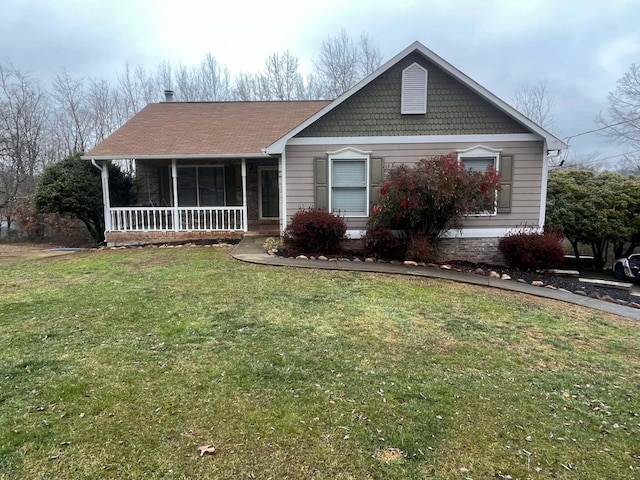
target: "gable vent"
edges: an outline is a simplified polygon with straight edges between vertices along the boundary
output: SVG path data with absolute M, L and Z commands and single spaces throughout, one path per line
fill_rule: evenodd
M 425 114 L 427 101 L 427 79 L 428 71 L 416 63 L 414 63 L 402 71 L 402 79 L 401 114 Z

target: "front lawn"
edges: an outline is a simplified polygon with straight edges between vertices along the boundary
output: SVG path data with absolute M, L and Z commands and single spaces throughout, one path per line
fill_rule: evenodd
M 30 261 L 3 261 L 0 288 L 0 478 L 63 478 L 404 479 L 550 479 L 636 479 L 640 474 L 640 324 L 613 316 L 548 300 L 430 279 L 256 266 L 232 260 L 226 247 L 200 248 L 105 250 Z M 200 456 L 198 446 L 214 446 L 217 452 Z

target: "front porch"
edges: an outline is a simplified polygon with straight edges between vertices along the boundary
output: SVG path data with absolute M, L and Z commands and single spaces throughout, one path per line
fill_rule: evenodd
M 254 159 L 198 159 L 194 160 L 138 159 L 135 163 L 137 194 L 137 206 L 111 206 L 109 202 L 107 169 L 102 169 L 102 176 L 105 211 L 105 238 L 108 245 L 112 246 L 157 243 L 172 243 L 226 239 L 238 239 L 249 232 L 278 235 L 280 231 L 280 201 L 278 159 L 272 158 Z

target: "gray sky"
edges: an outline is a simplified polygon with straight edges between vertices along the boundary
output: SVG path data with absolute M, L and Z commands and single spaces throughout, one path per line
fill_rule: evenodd
M 10 61 L 21 70 L 29 72 L 45 84 L 64 67 L 74 76 L 114 79 L 127 62 L 153 69 L 163 60 L 186 65 L 197 64 L 209 52 L 233 74 L 260 71 L 268 54 L 288 49 L 299 58 L 303 72 L 309 72 L 323 40 L 344 28 L 354 40 L 365 33 L 379 46 L 386 60 L 417 40 L 507 102 L 512 103 L 515 90 L 525 84 L 546 81 L 554 101 L 554 131 L 561 139 L 596 127 L 595 116 L 606 108 L 607 94 L 633 62 L 640 63 L 640 1 L 636 0 L 481 0 L 342 0 L 199 1 L 183 0 L 0 0 L 2 19 L 0 31 L 0 62 Z M 575 153 L 601 152 L 603 157 L 617 154 L 625 149 L 592 134 L 570 140 Z

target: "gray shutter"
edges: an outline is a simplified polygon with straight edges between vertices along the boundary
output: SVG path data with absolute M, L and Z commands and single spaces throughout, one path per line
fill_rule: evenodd
M 383 159 L 379 158 L 371 158 L 370 163 L 370 195 L 369 216 L 372 213 L 374 205 L 379 201 L 380 197 L 380 193 L 381 187 L 383 180 Z
M 329 206 L 328 177 L 328 159 L 325 157 L 314 159 L 315 173 L 315 208 L 326 210 L 328 210 Z
M 511 213 L 512 182 L 513 160 L 513 156 L 500 156 L 500 172 L 502 179 L 502 186 L 501 190 L 498 194 L 498 207 L 497 209 L 498 213 Z

